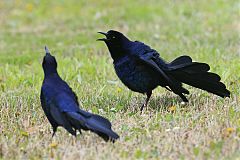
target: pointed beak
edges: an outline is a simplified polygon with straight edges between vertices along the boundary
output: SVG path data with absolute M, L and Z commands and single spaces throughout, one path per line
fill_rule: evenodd
M 46 45 L 45 48 L 46 56 L 49 55 L 51 55 L 48 48 L 47 47 Z
M 105 38 L 99 38 L 101 39 L 97 39 L 97 41 L 107 41 L 109 39 Z M 108 34 L 104 32 L 99 32 L 97 33 L 102 34 L 106 36 L 106 38 Z
M 107 33 L 103 32 L 99 32 L 101 31 L 97 32 L 106 36 L 109 35 Z

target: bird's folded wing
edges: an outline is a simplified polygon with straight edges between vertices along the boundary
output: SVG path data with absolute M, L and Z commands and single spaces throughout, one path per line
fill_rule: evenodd
M 58 105 L 59 110 L 62 112 L 75 112 L 79 111 L 79 107 L 75 100 L 75 97 L 69 94 L 70 93 L 62 92 L 64 93 L 60 93 L 56 95 L 55 96 L 53 100 L 53 102 L 57 107 Z
M 138 60 L 149 66 L 155 70 L 165 79 L 169 86 L 172 90 L 177 90 L 178 88 L 179 87 L 175 85 L 175 84 L 167 75 L 157 64 L 153 59 L 154 58 L 152 54 L 145 54 L 143 55 L 139 55 L 141 56 L 134 55 L 137 60 Z

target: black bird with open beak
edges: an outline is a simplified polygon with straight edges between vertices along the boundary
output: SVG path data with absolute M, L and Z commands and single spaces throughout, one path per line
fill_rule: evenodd
M 230 97 L 230 92 L 226 88 L 226 86 L 219 80 L 221 80 L 220 76 L 214 73 L 209 72 L 210 67 L 207 63 L 193 62 L 190 56 L 181 56 L 169 63 L 165 61 L 160 57 L 158 52 L 142 42 L 129 40 L 128 38 L 118 31 L 111 30 L 106 33 L 102 32 L 97 32 L 102 34 L 106 37 L 97 40 L 104 41 L 108 48 L 110 53 L 113 60 L 114 67 L 117 75 L 120 79 L 127 87 L 133 91 L 148 95 L 146 101 L 142 106 L 140 110 L 142 111 L 145 105 L 146 107 L 151 96 L 153 90 L 158 86 L 164 87 L 168 90 L 173 92 L 181 97 L 184 102 L 188 102 L 187 97 L 186 99 L 185 94 L 189 94 L 189 91 L 187 89 L 183 88 L 182 83 L 204 90 L 217 95 L 221 97 Z

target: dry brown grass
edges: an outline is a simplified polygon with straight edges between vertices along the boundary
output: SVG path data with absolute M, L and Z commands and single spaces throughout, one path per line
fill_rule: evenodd
M 46 159 L 50 158 L 59 159 L 152 159 L 177 159 L 181 158 L 186 159 L 214 159 L 231 158 L 239 156 L 240 141 L 240 134 L 239 129 L 240 119 L 239 108 L 239 99 L 235 96 L 230 99 L 222 100 L 214 96 L 210 96 L 206 98 L 199 98 L 198 94 L 190 98 L 195 100 L 186 106 L 176 103 L 176 110 L 170 111 L 167 109 L 162 108 L 162 100 L 154 97 L 151 103 L 159 107 L 158 110 L 149 108 L 142 114 L 134 111 L 133 106 L 129 105 L 127 110 L 118 112 L 114 115 L 113 126 L 114 130 L 121 136 L 120 140 L 115 143 L 106 143 L 94 134 L 84 132 L 76 138 L 72 137 L 63 129 L 59 128 L 56 136 L 52 140 L 51 135 L 51 128 L 42 111 L 38 101 L 33 96 L 26 100 L 19 97 L 13 97 L 15 102 L 9 101 L 11 99 L 1 97 L 2 100 L 1 105 L 1 147 L 0 152 L 4 159 Z M 176 98 L 171 95 L 165 95 L 171 98 Z M 135 101 L 129 104 L 135 103 Z

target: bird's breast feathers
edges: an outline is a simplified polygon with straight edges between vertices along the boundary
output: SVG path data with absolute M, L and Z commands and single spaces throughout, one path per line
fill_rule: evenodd
M 124 84 L 130 89 L 137 92 L 144 93 L 155 88 L 158 84 L 158 80 L 157 75 L 154 70 L 150 70 L 142 64 L 140 64 L 133 59 L 129 58 L 124 58 L 114 64 L 114 67 L 117 75 Z

